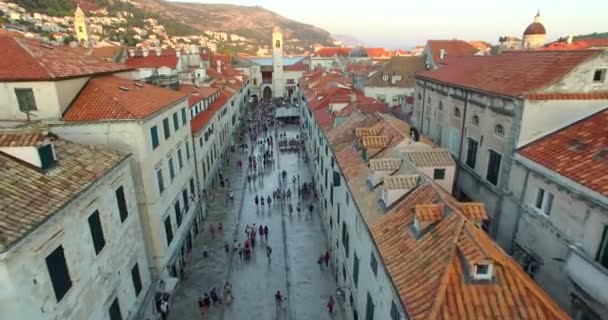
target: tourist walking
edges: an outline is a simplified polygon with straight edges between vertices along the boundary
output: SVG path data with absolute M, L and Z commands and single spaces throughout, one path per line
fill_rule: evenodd
M 267 225 L 265 225 L 264 228 L 264 235 L 266 242 L 268 239 L 269 230 Z
M 267 254 L 268 263 L 270 263 L 270 257 L 272 252 L 272 248 L 268 245 L 266 245 L 266 256 Z

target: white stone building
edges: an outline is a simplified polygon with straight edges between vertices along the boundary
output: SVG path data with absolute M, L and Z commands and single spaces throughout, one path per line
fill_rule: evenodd
M 147 254 L 155 279 L 162 278 L 168 284 L 178 277 L 186 262 L 192 246 L 192 237 L 193 223 L 196 212 L 200 210 L 198 193 L 196 189 L 194 162 L 188 117 L 188 107 L 185 95 L 175 91 L 157 87 L 114 76 L 105 76 L 90 80 L 63 116 L 65 123 L 53 129 L 70 139 L 93 145 L 104 145 L 123 152 L 133 153 L 132 163 L 137 197 L 146 243 Z
M 153 294 L 154 290 L 147 260 L 130 163 L 131 157 L 127 154 L 75 143 L 42 130 L 0 131 L 0 189 L 3 195 L 0 211 L 0 311 L 2 318 L 31 320 L 76 319 L 140 319 L 154 315 Z
M 515 261 L 506 256 L 478 227 L 487 216 L 482 203 L 459 203 L 449 195 L 455 172 L 456 165 L 448 150 L 435 148 L 429 140 L 403 122 L 389 115 L 364 114 L 356 110 L 340 125 L 324 127 L 310 109 L 311 100 L 305 99 L 302 104 L 302 122 L 314 181 L 320 200 L 320 210 L 339 285 L 338 299 L 350 319 L 438 319 L 443 313 L 461 319 L 481 317 L 487 319 L 530 317 L 536 316 L 512 313 L 533 309 L 550 319 L 569 319 L 522 271 Z M 518 305 L 504 308 L 497 304 L 485 303 L 486 311 L 469 298 L 477 294 L 478 290 L 484 290 L 483 296 L 499 296 Z M 309 97 L 305 80 L 300 83 L 299 98 Z M 481 255 L 478 260 L 467 248 L 478 248 Z M 461 299 L 462 308 L 448 307 L 456 299 Z M 515 283 L 521 286 L 515 291 Z
M 374 73 L 370 78 L 365 81 L 364 92 L 366 96 L 378 99 L 379 101 L 388 103 L 390 107 L 399 107 L 401 112 L 408 113 L 412 112 L 412 104 L 406 104 L 409 96 L 412 101 L 414 95 L 415 81 L 414 75 L 418 71 L 426 70 L 423 57 L 393 57 L 383 65 L 381 69 Z
M 509 213 L 518 216 L 512 254 L 533 278 L 577 319 L 605 319 L 608 315 L 608 109 L 599 112 L 522 147 L 515 153 L 509 188 L 512 194 L 504 201 L 517 210 Z

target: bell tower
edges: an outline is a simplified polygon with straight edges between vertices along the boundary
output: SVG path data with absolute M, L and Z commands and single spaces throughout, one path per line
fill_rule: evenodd
M 281 29 L 278 27 L 274 27 L 272 35 L 272 58 L 273 64 L 272 81 L 273 97 L 284 97 L 285 89 L 285 81 L 283 71 L 283 41 Z
M 90 45 L 89 36 L 89 27 L 84 13 L 78 4 L 76 11 L 75 10 L 74 28 L 78 42 L 81 45 L 87 47 Z

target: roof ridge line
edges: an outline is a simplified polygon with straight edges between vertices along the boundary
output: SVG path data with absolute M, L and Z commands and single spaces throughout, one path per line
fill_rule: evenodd
M 438 290 L 436 292 L 438 294 L 426 318 L 427 319 L 436 319 L 441 306 L 445 299 L 446 294 L 445 291 L 447 287 L 448 283 L 450 270 L 452 262 L 456 255 L 457 246 L 458 240 L 462 231 L 464 224 L 465 219 L 461 216 L 459 220 L 456 228 L 457 232 L 454 233 L 452 241 L 452 245 L 453 247 L 449 257 L 450 258 L 445 260 L 447 261 Z
M 133 117 L 138 117 L 131 109 L 126 106 L 118 99 L 114 95 L 109 92 L 105 90 L 105 87 L 98 85 L 100 84 L 94 83 L 95 87 L 100 90 L 103 94 L 108 96 L 109 97 L 118 105 L 119 105 Z M 106 76 L 101 76 L 103 77 L 96 77 L 89 80 L 86 85 L 88 85 L 97 80 Z M 108 77 L 114 77 L 120 80 L 124 78 L 120 78 L 112 74 L 113 75 L 108 75 Z

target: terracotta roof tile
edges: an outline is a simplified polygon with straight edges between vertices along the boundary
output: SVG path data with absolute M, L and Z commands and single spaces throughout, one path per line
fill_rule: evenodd
M 425 70 L 425 62 L 423 57 L 393 57 L 385 63 L 383 67 L 366 81 L 365 86 L 368 87 L 405 87 L 407 88 L 415 86 L 415 74 L 416 72 Z M 393 81 L 393 76 L 398 76 L 401 78 L 397 81 Z M 382 77 L 386 75 L 389 78 L 385 81 Z
M 378 135 L 380 136 L 365 136 L 361 138 L 361 141 L 364 148 L 371 149 L 378 149 L 386 147 L 389 143 L 390 142 L 390 138 L 389 136 L 381 135 L 383 136 Z
M 384 178 L 384 185 L 386 189 L 390 190 L 401 189 L 410 190 L 416 187 L 418 183 L 419 177 L 418 175 L 392 175 Z
M 416 320 L 451 319 L 569 319 L 568 315 L 562 310 L 523 271 L 516 262 L 509 257 L 480 229 L 471 222 L 454 206 L 447 216 L 440 215 L 440 209 L 449 203 L 442 203 L 443 197 L 451 197 L 439 188 L 427 183 L 418 187 L 393 209 L 371 227 L 373 237 L 380 251 L 382 259 L 408 313 L 409 318 Z M 476 262 L 494 263 L 494 281 L 479 283 L 471 280 L 471 273 L 465 269 Z M 426 224 L 426 228 L 418 237 L 410 230 L 416 216 L 425 216 L 424 220 L 435 222 Z
M 462 40 L 428 40 L 427 44 L 431 52 L 433 61 L 438 64 L 441 60 L 440 55 L 442 49 L 446 51 L 447 57 L 458 57 L 471 56 L 475 54 L 478 50 L 474 46 L 467 42 Z
M 483 221 L 489 219 L 483 203 L 475 202 L 468 202 L 466 203 L 460 203 L 459 207 L 464 216 L 468 219 L 474 221 Z
M 212 119 L 216 112 L 220 110 L 229 100 L 231 95 L 225 90 L 221 90 L 219 98 L 212 103 L 208 106 L 207 110 L 201 112 L 194 117 L 191 121 L 191 133 L 198 133 L 202 129 L 206 127 Z
M 608 100 L 608 92 L 604 91 L 604 92 L 575 93 L 538 93 L 526 94 L 525 98 L 529 100 Z
M 603 195 L 608 197 L 608 108 L 604 110 L 533 142 L 521 148 L 518 152 L 523 156 L 559 174 Z
M 35 132 L 9 131 L 0 131 L 0 147 L 25 147 L 38 146 L 47 138 L 48 132 L 39 131 Z
M 62 118 L 66 121 L 86 121 L 143 119 L 166 107 L 185 99 L 186 95 L 176 91 L 137 82 L 115 76 L 105 76 L 90 79 Z
M 381 130 L 380 128 L 367 128 L 357 127 L 359 128 L 355 128 L 355 133 L 356 137 L 360 137 L 358 138 L 369 136 L 376 136 L 380 134 Z
M 106 61 L 84 54 L 80 49 L 63 46 L 57 47 L 44 44 L 38 40 L 7 35 L 0 35 L 0 77 L 0 81 L 48 80 L 59 80 L 59 79 L 98 74 L 104 74 L 122 71 L 131 70 L 131 68 L 124 65 Z
M 583 51 L 513 51 L 491 56 L 476 56 L 453 59 L 454 62 L 435 70 L 419 72 L 416 77 L 440 82 L 461 87 L 508 96 L 517 97 L 540 90 L 556 82 L 580 64 L 598 55 L 599 51 L 587 50 Z
M 350 53 L 351 49 L 352 48 L 338 47 L 329 47 L 325 48 L 322 48 L 316 51 L 312 56 L 315 57 L 333 57 L 335 56 L 348 57 Z
M 380 159 L 371 159 L 369 162 L 369 168 L 375 171 L 392 171 L 397 170 L 400 168 L 402 160 L 398 158 L 384 158 Z
M 450 153 L 447 149 L 422 149 L 424 150 L 408 151 L 404 153 L 405 157 L 413 164 L 418 167 L 440 167 L 455 166 L 455 163 Z
M 188 103 L 191 108 L 193 106 L 202 100 L 209 98 L 214 94 L 220 90 L 212 87 L 208 87 L 200 86 L 202 87 L 192 85 L 180 84 L 177 91 L 182 93 L 188 95 Z
M 178 63 L 178 59 L 176 55 L 175 51 L 163 51 L 159 57 L 154 50 L 151 50 L 147 57 L 141 56 L 129 57 L 125 62 L 126 65 L 135 68 L 156 68 L 167 67 L 171 69 L 176 69 Z
M 47 219 L 89 187 L 128 156 L 104 148 L 94 147 L 74 143 L 57 138 L 53 143 L 57 159 L 57 164 L 45 173 L 0 151 L 0 188 L 2 195 L 0 199 L 0 252 L 7 250 L 14 244 L 44 223 Z M 23 133 L 32 137 L 45 135 L 44 131 Z M 4 133 L 0 130 L 0 140 L 5 140 Z

